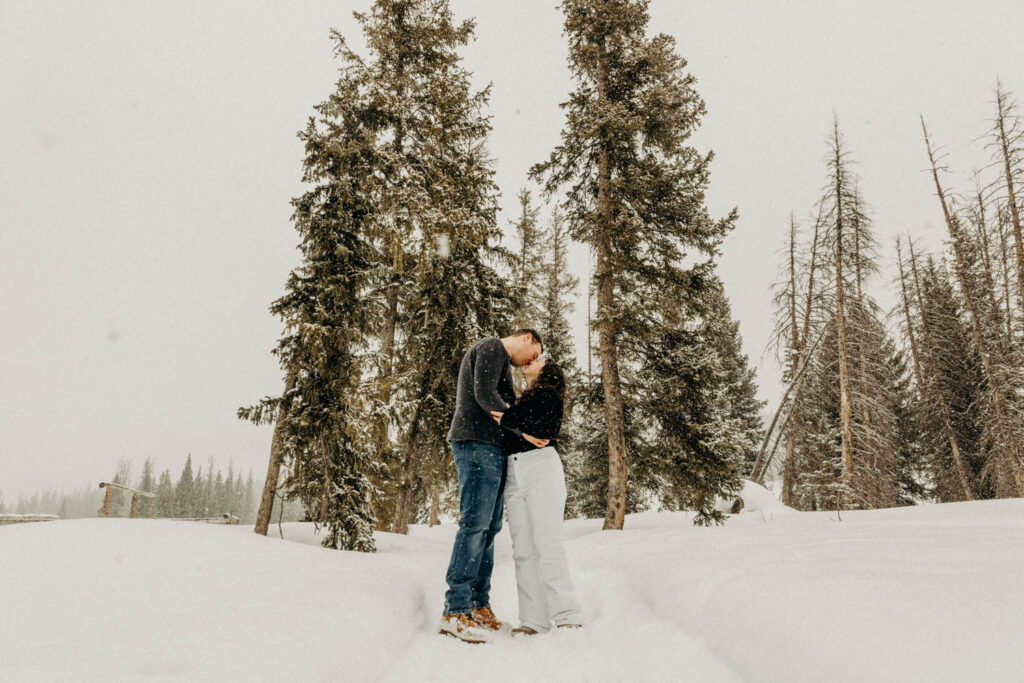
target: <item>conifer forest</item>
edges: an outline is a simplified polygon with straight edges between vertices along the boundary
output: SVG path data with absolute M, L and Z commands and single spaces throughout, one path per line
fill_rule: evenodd
M 923 499 L 947 502 L 1024 496 L 1024 462 L 1020 448 L 1022 420 L 1021 323 L 1024 302 L 1019 187 L 1024 174 L 1024 128 L 1019 109 L 1003 83 L 996 82 L 989 128 L 979 130 L 980 142 L 991 155 L 991 165 L 975 174 L 973 186 L 958 188 L 949 184 L 940 141 L 931 136 L 923 115 L 920 121 L 920 156 L 935 189 L 934 209 L 946 231 L 943 250 L 923 253 L 911 231 L 886 245 L 874 238 L 868 198 L 859 193 L 855 151 L 845 143 L 838 120 L 834 121 L 827 145 L 822 196 L 802 221 L 793 217 L 788 230 L 787 254 L 775 298 L 776 322 L 774 348 L 785 368 L 788 389 L 772 420 L 771 448 L 766 437 L 752 474 L 761 481 L 772 466 L 782 474 L 782 501 L 801 510 L 866 509 L 914 504 Z M 872 275 L 891 270 L 896 304 L 890 311 L 879 307 L 868 288 Z
M 800 2 L 665 0 L 421 0 L 150 2 L 0 0 L 0 341 L 0 681 L 456 681 L 859 683 L 879 681 L 1019 682 L 1024 668 L 1024 200 L 1024 1 Z
M 1009 89 L 997 83 L 991 123 L 982 133 L 993 162 L 969 188 L 948 187 L 940 144 L 921 120 L 921 156 L 935 182 L 935 210 L 949 230 L 944 252 L 924 252 L 910 233 L 889 245 L 875 239 L 869 198 L 861 194 L 855 150 L 845 141 L 840 118 L 823 122 L 822 196 L 778 231 L 788 247 L 774 299 L 776 326 L 772 347 L 784 369 L 784 395 L 772 406 L 758 400 L 756 383 L 715 260 L 739 213 L 712 216 L 704 202 L 714 154 L 690 142 L 706 113 L 696 80 L 672 37 L 656 32 L 643 1 L 567 0 L 561 4 L 573 89 L 564 96 L 561 140 L 533 166 L 518 192 L 513 243 L 504 245 L 496 218 L 497 187 L 487 157 L 489 88 L 474 91 L 459 51 L 474 37 L 473 20 L 456 20 L 446 0 L 379 0 L 357 16 L 367 48 L 358 54 L 341 33 L 333 33 L 340 77 L 303 129 L 305 192 L 291 201 L 304 259 L 270 309 L 286 326 L 275 350 L 282 372 L 282 392 L 239 410 L 240 418 L 275 425 L 261 519 L 264 531 L 275 496 L 300 502 L 308 520 L 329 528 L 324 545 L 373 551 L 372 529 L 404 533 L 412 523 L 434 523 L 457 508 L 455 470 L 444 435 L 454 409 L 456 377 L 462 354 L 475 340 L 535 326 L 548 341 L 546 353 L 567 369 L 570 409 L 560 444 L 570 495 L 567 517 L 603 517 L 605 528 L 622 528 L 625 514 L 651 508 L 697 510 L 696 524 L 721 523 L 715 500 L 737 495 L 743 479 L 779 479 L 784 503 L 802 510 L 846 510 L 1024 495 L 1021 352 L 1024 278 L 1019 192 L 1024 178 L 1024 125 Z M 588 309 L 587 358 L 576 358 L 566 313 L 581 305 Z M 569 242 L 587 246 L 595 266 L 583 280 L 569 271 L 566 258 Z M 889 311 L 875 301 L 878 287 L 893 287 L 900 304 Z
M 156 474 L 152 462 L 122 459 L 111 481 L 158 493 L 158 516 L 191 517 L 232 512 L 264 533 L 279 519 L 314 522 L 328 548 L 374 551 L 373 530 L 404 533 L 414 524 L 435 525 L 458 514 L 459 489 L 447 433 L 456 402 L 456 380 L 462 355 L 475 341 L 526 327 L 542 333 L 545 354 L 566 371 L 566 412 L 558 444 L 568 484 L 567 518 L 602 518 L 604 529 L 622 529 L 626 514 L 649 510 L 693 510 L 698 526 L 724 523 L 722 500 L 735 500 L 747 479 L 771 487 L 786 505 L 801 510 L 853 510 L 1024 496 L 1024 118 L 1010 82 L 993 78 L 986 120 L 964 121 L 989 162 L 967 184 L 958 180 L 968 170 L 948 166 L 948 144 L 922 111 L 916 148 L 933 197 L 930 220 L 944 229 L 939 247 L 913 230 L 876 225 L 866 183 L 873 173 L 844 132 L 842 110 L 805 133 L 820 140 L 820 184 L 811 206 L 791 206 L 789 223 L 773 226 L 780 249 L 775 256 L 776 283 L 763 299 L 775 322 L 766 353 L 782 368 L 780 390 L 764 399 L 719 267 L 723 246 L 746 207 L 715 213 L 705 196 L 714 181 L 714 149 L 694 140 L 709 114 L 685 50 L 651 15 L 648 0 L 563 0 L 558 6 L 567 68 L 572 82 L 558 109 L 538 113 L 561 120 L 560 137 L 514 186 L 499 187 L 488 143 L 493 131 L 490 83 L 478 87 L 463 55 L 476 38 L 476 20 L 457 16 L 448 0 L 375 0 L 355 15 L 358 35 L 329 31 L 337 78 L 297 132 L 302 149 L 301 193 L 291 198 L 291 224 L 301 259 L 268 309 L 282 329 L 272 353 L 280 372 L 280 389 L 237 408 L 237 419 L 269 427 L 267 473 L 213 472 L 213 458 Z M 73 517 L 97 515 L 97 492 L 91 487 L 72 493 L 52 491 L 0 501 L 0 512 L 47 512 Z M 574 248 L 590 257 L 585 272 L 571 262 Z M 780 187 L 779 202 L 800 194 Z M 570 321 L 585 310 L 585 330 Z M 127 504 L 116 494 L 114 516 Z

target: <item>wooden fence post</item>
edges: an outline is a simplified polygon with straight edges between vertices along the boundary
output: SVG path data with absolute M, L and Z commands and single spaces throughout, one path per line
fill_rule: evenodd
M 116 483 L 100 482 L 99 487 L 106 489 L 104 501 L 103 514 L 104 518 L 109 517 L 112 498 L 113 489 L 118 489 L 132 492 L 132 496 L 130 508 L 130 518 L 136 518 L 137 514 L 138 500 L 140 495 L 150 498 L 150 518 L 154 517 L 155 505 L 155 494 L 151 492 L 142 491 Z

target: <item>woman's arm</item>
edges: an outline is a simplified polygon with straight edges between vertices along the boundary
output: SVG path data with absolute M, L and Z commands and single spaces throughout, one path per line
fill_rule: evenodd
M 556 437 L 560 430 L 563 410 L 562 399 L 555 390 L 545 388 L 520 398 L 514 405 L 505 412 L 500 422 L 503 427 L 522 433 L 526 433 L 541 439 L 550 439 Z

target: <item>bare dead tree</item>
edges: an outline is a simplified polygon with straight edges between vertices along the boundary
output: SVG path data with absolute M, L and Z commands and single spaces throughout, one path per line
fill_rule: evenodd
M 819 203 L 812 233 L 810 256 L 807 266 L 807 282 L 802 308 L 802 324 L 798 318 L 797 302 L 799 290 L 798 282 L 799 278 L 796 237 L 796 222 L 791 214 L 788 273 L 784 288 L 776 298 L 776 302 L 787 310 L 787 321 L 780 325 L 773 343 L 782 347 L 784 337 L 788 336 L 788 371 L 790 375 L 790 384 L 774 415 L 751 474 L 762 482 L 775 452 L 775 446 L 766 452 L 766 448 L 780 416 L 787 407 L 787 399 L 792 391 L 793 399 L 786 416 L 778 430 L 780 436 L 775 443 L 785 434 L 787 455 L 783 470 L 783 503 L 790 506 L 793 502 L 796 470 L 796 452 L 799 428 L 799 404 L 802 396 L 800 379 L 808 357 L 810 330 L 817 293 L 815 289 L 815 274 L 818 258 L 819 234 L 823 219 L 823 203 Z
M 1000 183 L 1005 191 L 1012 235 L 1014 242 L 1017 269 L 1018 305 L 1024 312 L 1024 237 L 1022 237 L 1022 220 L 1018 195 L 1021 177 L 1024 173 L 1024 124 L 1017 112 L 1017 106 L 1010 95 L 997 80 L 996 93 L 996 113 L 988 146 L 993 152 L 994 157 L 1001 167 Z
M 838 329 L 839 365 L 841 405 L 840 411 L 844 473 L 847 486 L 853 489 L 854 477 L 854 463 L 852 417 L 846 310 L 846 298 L 844 290 L 843 259 L 844 200 L 848 191 L 845 153 L 842 147 L 837 118 L 835 117 L 831 142 L 831 155 L 830 162 L 833 178 L 835 197 L 834 221 L 835 233 L 834 255 L 836 296 L 835 313 Z

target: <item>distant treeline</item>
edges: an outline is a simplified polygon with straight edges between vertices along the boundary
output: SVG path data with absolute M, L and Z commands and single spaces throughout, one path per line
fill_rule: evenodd
M 136 469 L 130 460 L 122 459 L 109 481 L 156 494 L 154 516 L 166 518 L 193 518 L 214 517 L 229 513 L 240 518 L 242 523 L 254 523 L 260 495 L 251 469 L 245 480 L 230 462 L 226 473 L 214 468 L 214 461 L 210 457 L 205 468 L 201 465 L 194 468 L 189 454 L 177 478 L 173 481 L 169 468 L 156 476 L 151 459 L 144 460 L 139 476 L 133 476 Z M 16 502 L 7 503 L 0 491 L 0 513 L 31 514 L 54 514 L 63 519 L 69 519 L 102 516 L 105 492 L 95 481 L 72 492 L 49 490 L 26 497 L 21 495 Z M 129 517 L 131 493 L 113 489 L 110 517 Z M 303 508 L 297 503 L 286 503 L 283 517 L 277 500 L 272 520 L 297 521 L 303 518 Z M 149 501 L 141 499 L 136 516 L 149 517 Z

